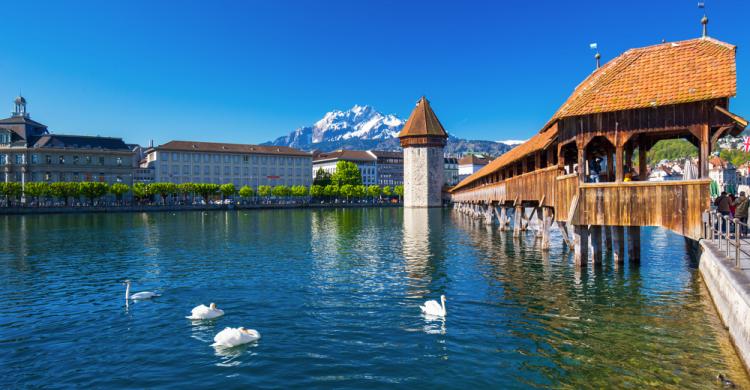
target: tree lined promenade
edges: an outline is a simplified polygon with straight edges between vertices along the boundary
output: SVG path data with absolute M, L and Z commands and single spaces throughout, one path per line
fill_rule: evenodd
M 23 185 L 17 182 L 0 183 L 0 204 L 5 207 L 87 207 L 104 206 L 108 207 L 157 205 L 166 206 L 250 204 L 260 205 L 326 203 L 330 204 L 351 203 L 371 203 L 369 204 L 400 202 L 404 192 L 404 186 L 388 186 L 382 187 L 375 185 L 366 186 L 362 184 L 362 177 L 356 165 L 345 161 L 340 161 L 337 165 L 337 172 L 331 175 L 319 170 L 311 186 L 262 185 L 257 187 L 244 186 L 238 189 L 231 183 L 222 184 L 204 183 L 136 183 L 131 187 L 125 184 L 117 183 L 110 185 L 100 182 L 30 182 Z

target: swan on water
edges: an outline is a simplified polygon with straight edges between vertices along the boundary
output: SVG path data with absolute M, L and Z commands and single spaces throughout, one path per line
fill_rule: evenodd
M 214 338 L 215 343 L 211 346 L 233 347 L 255 341 L 261 337 L 258 331 L 251 329 L 247 329 L 243 327 L 235 328 L 227 327 L 217 334 Z
M 192 320 L 202 320 L 213 319 L 224 315 L 224 310 L 218 309 L 215 303 L 210 303 L 210 305 L 206 306 L 202 304 L 192 309 L 191 314 L 192 315 L 185 317 Z
M 126 284 L 126 290 L 125 297 L 126 301 L 131 300 L 141 300 L 150 299 L 161 295 L 154 292 L 147 291 L 135 293 L 131 295 L 130 294 L 131 281 L 127 279 L 124 283 Z
M 441 301 L 442 305 L 438 303 L 438 302 L 434 300 L 430 300 L 425 302 L 424 306 L 420 306 L 420 308 L 424 314 L 435 316 L 443 317 L 447 314 L 445 306 L 445 302 L 446 300 L 445 295 L 441 295 Z

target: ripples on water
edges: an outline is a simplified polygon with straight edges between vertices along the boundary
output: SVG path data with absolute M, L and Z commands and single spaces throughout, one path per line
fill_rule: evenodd
M 749 383 L 718 319 L 682 238 L 659 229 L 644 229 L 642 265 L 615 268 L 608 257 L 603 267 L 577 271 L 555 231 L 551 252 L 543 253 L 530 233 L 521 240 L 446 210 L 369 209 L 365 210 L 324 210 L 33 216 L 0 216 L 0 239 L 5 250 L 0 254 L 0 303 L 0 373 L 5 387 L 62 386 L 121 388 L 166 387 L 464 387 L 621 387 L 702 388 L 714 386 L 716 373 L 725 372 L 743 387 Z M 259 330 L 263 338 L 256 343 L 231 349 L 211 348 L 213 336 L 226 326 L 245 326 Z M 184 318 L 195 305 L 216 302 L 227 314 L 213 321 L 195 323 Z M 446 294 L 448 317 L 444 320 L 423 317 L 417 305 Z M 133 291 L 157 290 L 164 296 L 124 307 L 124 278 L 133 280 Z

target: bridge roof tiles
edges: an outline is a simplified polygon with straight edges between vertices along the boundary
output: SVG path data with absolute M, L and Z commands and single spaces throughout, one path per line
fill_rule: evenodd
M 736 95 L 736 83 L 735 46 L 712 38 L 707 37 L 696 39 L 666 43 L 640 48 L 630 49 L 607 63 L 595 71 L 576 87 L 573 93 L 552 117 L 545 128 L 557 119 L 573 116 L 693 102 L 719 98 L 732 97 Z
M 556 125 L 551 128 L 537 134 L 524 143 L 512 149 L 494 160 L 473 174 L 467 177 L 453 188 L 452 191 L 456 190 L 472 182 L 494 173 L 500 169 L 513 163 L 531 154 L 544 149 L 550 145 L 555 139 L 558 133 Z

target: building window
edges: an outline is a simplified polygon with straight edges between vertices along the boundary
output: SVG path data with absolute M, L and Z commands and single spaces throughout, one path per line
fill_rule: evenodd
M 10 134 L 6 132 L 1 132 L 0 135 L 0 144 L 9 144 L 10 142 Z
M 204 168 L 204 175 L 210 175 L 210 167 L 209 165 L 205 165 Z
M 85 159 L 85 163 L 90 165 L 92 161 L 91 156 L 86 156 Z
M 74 172 L 73 175 L 73 181 L 79 181 L 79 174 L 78 172 Z
M 49 172 L 45 172 L 44 179 L 46 181 L 51 181 L 51 173 Z
M 178 153 L 174 153 L 173 151 L 172 156 L 172 161 L 178 161 L 179 157 Z
M 77 165 L 79 161 L 79 156 L 75 155 L 74 154 L 72 163 L 75 165 Z
M 122 166 L 122 159 L 121 157 L 117 157 L 116 159 L 116 163 L 118 166 Z
M 244 163 L 248 163 L 249 161 L 249 156 L 245 155 L 243 157 L 243 161 Z
M 99 156 L 99 165 L 104 165 L 105 161 L 104 157 L 103 156 Z
M 63 165 L 64 163 L 65 165 L 65 157 L 62 155 L 60 155 L 59 158 L 59 164 Z

